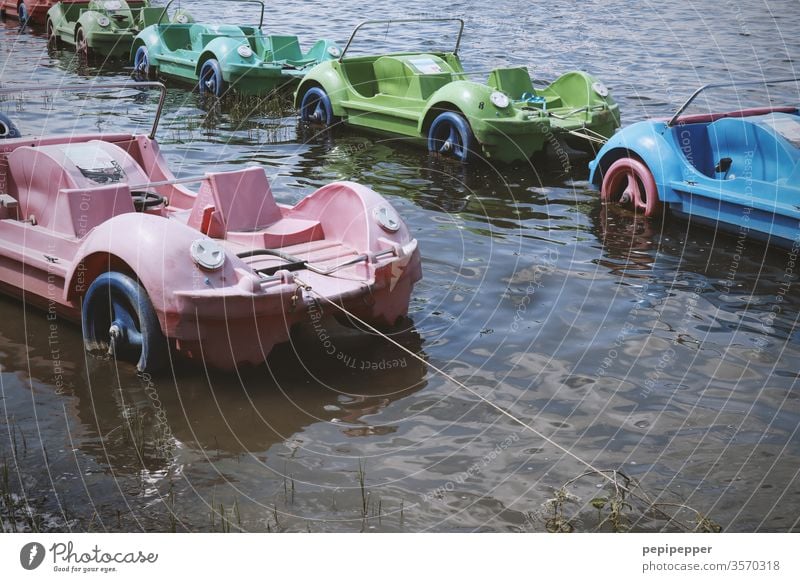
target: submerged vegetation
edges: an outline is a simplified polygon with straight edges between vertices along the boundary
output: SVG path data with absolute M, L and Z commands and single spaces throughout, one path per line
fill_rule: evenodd
M 645 491 L 637 481 L 619 470 L 603 470 L 599 471 L 588 471 L 569 480 L 553 492 L 553 497 L 544 503 L 544 511 L 538 514 L 532 512 L 528 514 L 528 523 L 541 522 L 547 531 L 553 533 L 568 533 L 576 531 L 605 532 L 630 532 L 650 524 L 649 529 L 688 532 L 717 533 L 722 531 L 721 526 L 699 511 L 683 503 L 663 500 L 663 495 L 653 497 Z M 572 492 L 580 487 L 588 494 L 583 498 Z M 566 509 L 571 505 L 577 509 L 570 514 Z M 590 493 L 589 485 L 593 485 L 594 493 Z

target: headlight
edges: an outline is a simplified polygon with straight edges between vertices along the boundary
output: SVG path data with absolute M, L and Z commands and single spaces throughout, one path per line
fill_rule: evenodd
M 253 52 L 249 45 L 240 45 L 237 49 L 237 52 L 241 58 L 250 58 L 253 54 Z
M 328 46 L 327 51 L 330 56 L 334 58 L 338 58 L 340 56 L 341 52 L 339 48 L 337 46 L 331 45 L 332 46 Z
M 492 104 L 501 109 L 507 108 L 510 104 L 509 97 L 505 94 L 498 91 L 494 91 L 490 96 L 490 100 Z
M 594 92 L 601 97 L 604 98 L 608 96 L 609 92 L 608 88 L 600 81 L 597 81 L 593 83 L 591 87 Z
M 216 270 L 222 267 L 225 261 L 226 256 L 223 247 L 219 244 L 210 239 L 197 239 L 191 245 L 190 250 L 191 256 L 195 263 L 202 268 L 208 270 Z
M 189 21 L 189 17 L 185 14 L 180 14 L 176 17 L 176 21 L 181 24 L 187 24 Z
M 393 233 L 397 232 L 400 229 L 401 221 L 400 217 L 394 209 L 387 205 L 377 207 L 374 211 L 374 217 L 382 228 L 388 232 Z
M 110 24 L 110 19 L 104 15 L 100 15 L 97 19 L 97 23 L 102 27 L 108 27 Z

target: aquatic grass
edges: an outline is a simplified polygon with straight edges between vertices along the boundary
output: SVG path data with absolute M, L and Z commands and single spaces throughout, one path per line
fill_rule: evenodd
M 15 492 L 16 486 L 12 481 L 11 472 L 7 459 L 4 455 L 0 464 L 0 532 L 5 533 L 31 532 L 36 533 L 43 531 L 45 522 L 44 512 L 41 507 L 43 500 L 33 500 L 28 498 L 22 489 L 21 483 L 17 483 L 19 492 Z
M 629 532 L 642 518 L 653 518 L 662 520 L 680 531 L 689 532 L 718 533 L 722 531 L 722 527 L 708 516 L 683 503 L 656 501 L 645 491 L 635 479 L 618 470 L 594 470 L 585 472 L 569 480 L 556 490 L 553 497 L 543 504 L 549 510 L 543 521 L 546 531 L 553 533 L 566 533 L 576 531 L 576 514 L 569 518 L 565 514 L 565 505 L 570 504 L 581 505 L 581 498 L 567 490 L 581 481 L 596 478 L 602 479 L 601 483 L 596 486 L 604 488 L 604 493 L 594 495 L 587 504 L 597 511 L 595 518 L 596 523 L 589 531 Z M 692 516 L 688 522 L 678 517 L 686 512 Z M 535 515 L 529 512 L 528 518 L 531 523 L 535 520 Z

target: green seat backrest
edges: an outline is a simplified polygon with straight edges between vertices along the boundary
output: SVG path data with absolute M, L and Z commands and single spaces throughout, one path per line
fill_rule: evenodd
M 406 65 L 402 60 L 396 57 L 386 56 L 377 59 L 374 64 L 375 75 L 378 85 L 378 92 L 382 94 L 398 96 L 405 96 L 409 85 L 409 80 L 406 75 Z
M 200 25 L 204 31 L 200 36 L 200 40 L 203 46 L 205 46 L 213 40 L 220 37 L 229 38 L 240 38 L 244 39 L 245 36 L 242 30 L 238 26 L 232 25 L 218 25 L 216 26 Z
M 269 40 L 272 52 L 272 59 L 276 61 L 299 61 L 303 59 L 303 55 L 299 45 L 297 36 L 290 36 L 270 35 Z
M 534 88 L 527 68 L 523 67 L 514 67 L 510 68 L 499 68 L 494 70 L 490 75 L 487 84 L 492 87 L 504 92 L 513 99 L 521 99 L 523 94 L 527 93 L 531 95 L 535 95 Z
M 342 70 L 349 82 L 358 93 L 366 97 L 373 97 L 378 91 L 377 83 L 375 78 L 374 63 L 370 60 L 346 60 L 342 62 Z
M 141 9 L 141 18 L 145 27 L 158 23 L 165 10 L 163 7 L 145 7 Z M 162 24 L 168 22 L 166 15 L 162 21 Z
M 406 97 L 427 99 L 434 92 L 452 80 L 451 67 L 438 56 L 430 54 L 417 54 L 415 55 L 398 55 L 381 57 L 375 61 L 374 67 L 380 93 Z
M 242 26 L 241 29 L 245 36 L 246 36 L 252 50 L 259 56 L 263 56 L 266 49 L 264 36 L 258 28 L 249 26 Z
M 432 73 L 416 76 L 412 81 L 409 88 L 408 96 L 426 100 L 435 92 L 449 83 L 453 80 L 452 75 L 448 73 Z
M 172 51 L 189 48 L 190 44 L 190 30 L 189 25 L 177 24 L 168 24 L 160 28 L 162 40 L 168 49 Z

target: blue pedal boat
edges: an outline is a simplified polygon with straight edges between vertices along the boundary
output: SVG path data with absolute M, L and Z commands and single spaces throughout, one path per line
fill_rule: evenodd
M 719 228 L 740 232 L 778 245 L 800 248 L 800 113 L 797 105 L 788 104 L 695 115 L 684 115 L 685 111 L 705 90 L 760 85 L 767 87 L 794 82 L 793 95 L 797 101 L 799 77 L 749 82 L 709 84 L 698 89 L 669 120 L 648 120 L 633 124 L 617 132 L 602 148 L 589 166 L 591 183 L 600 190 L 603 203 L 627 206 L 646 217 L 656 217 L 667 211 Z

